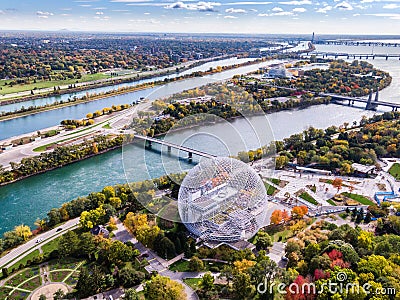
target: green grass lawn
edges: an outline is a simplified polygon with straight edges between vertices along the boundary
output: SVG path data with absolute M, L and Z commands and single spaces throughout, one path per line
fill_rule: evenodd
M 389 170 L 389 173 L 398 180 L 400 180 L 400 164 L 398 163 L 394 163 Z
M 102 125 L 102 128 L 107 129 L 112 129 L 112 128 L 108 122 L 107 125 L 106 123 L 103 127 Z
M 189 271 L 189 261 L 184 260 L 180 260 L 174 263 L 170 266 L 170 270 L 173 271 L 184 272 Z
M 284 230 L 276 233 L 271 236 L 273 241 L 276 242 L 285 242 L 290 238 L 293 236 L 293 232 L 291 230 L 287 229 Z
M 356 194 L 345 192 L 344 192 L 341 194 L 356 201 L 362 204 L 367 205 L 374 205 L 375 203 L 371 201 L 371 200 L 364 196 Z
M 300 194 L 299 197 L 315 205 L 318 205 L 318 202 L 311 196 L 306 192 L 304 192 Z
M 328 202 L 328 203 L 334 206 L 338 205 L 333 201 L 335 200 L 330 199 L 326 201 Z
M 49 254 L 54 250 L 56 250 L 58 245 L 58 242 L 60 238 L 59 236 L 58 238 L 54 239 L 43 245 L 41 247 L 44 254 L 44 255 Z
M 339 215 L 342 219 L 346 220 L 344 219 L 347 219 L 348 215 L 346 212 L 341 212 L 343 213 L 339 213 Z
M 193 289 L 195 290 L 199 289 L 199 286 L 201 282 L 201 278 L 187 278 L 183 279 L 184 282 L 185 283 Z
M 22 84 L 18 84 L 11 86 L 8 85 L 12 80 L 0 80 L 0 85 L 1 89 L 0 91 L 0 95 L 4 95 L 12 93 L 27 91 L 33 90 L 35 89 L 50 88 L 50 87 L 66 85 L 82 82 L 85 82 L 107 78 L 110 77 L 102 73 L 98 73 L 94 74 L 87 74 L 83 75 L 81 79 L 69 79 L 65 80 L 45 81 L 37 81 L 36 83 Z
M 264 182 L 265 187 L 267 191 L 268 196 L 269 195 L 273 195 L 277 189 L 278 188 L 276 188 L 268 183 L 266 182 Z

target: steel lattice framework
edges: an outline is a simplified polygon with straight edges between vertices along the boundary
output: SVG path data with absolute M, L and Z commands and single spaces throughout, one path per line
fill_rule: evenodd
M 253 168 L 238 160 L 225 157 L 203 160 L 189 172 L 183 181 L 179 191 L 178 206 L 181 219 L 190 232 L 206 241 L 231 242 L 250 238 L 255 235 L 264 222 L 268 205 L 266 189 L 262 181 Z

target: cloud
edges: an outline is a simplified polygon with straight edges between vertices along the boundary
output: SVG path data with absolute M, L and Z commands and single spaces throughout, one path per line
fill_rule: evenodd
M 293 12 L 302 13 L 306 12 L 307 10 L 307 9 L 300 7 L 299 8 L 295 8 L 294 7 Z
M 278 7 L 274 7 L 272 10 L 272 11 L 277 12 L 281 12 L 284 10 L 282 8 Z
M 54 14 L 50 12 L 38 11 L 37 10 L 36 15 L 40 18 L 46 19 L 50 16 L 53 16 Z
M 6 13 L 2 10 L 0 10 L 0 15 L 4 15 Z
M 94 14 L 98 15 L 103 15 L 104 13 L 100 11 L 99 11 Z
M 341 10 L 353 10 L 353 6 L 347 2 L 345 1 L 339 3 L 334 7 Z
M 303 5 L 310 5 L 313 3 L 309 0 L 292 0 L 294 1 L 289 1 L 279 2 L 279 4 L 288 5 L 294 5 L 298 6 Z
M 227 13 L 246 13 L 246 10 L 242 9 L 229 8 L 224 11 Z
M 387 4 L 383 6 L 383 9 L 395 9 L 400 8 L 400 5 L 393 3 L 389 4 Z
M 134 3 L 138 2 L 136 3 L 145 2 L 151 2 L 154 0 L 112 0 L 109 2 L 116 3 Z
M 235 16 L 227 15 L 229 16 L 224 16 L 225 19 L 237 19 L 237 17 Z
M 261 13 L 257 15 L 260 17 L 269 17 L 270 15 L 266 13 Z
M 389 18 L 395 20 L 400 20 L 400 14 L 398 13 L 377 13 L 373 14 L 366 14 L 364 15 L 371 16 L 382 17 Z
M 219 6 L 222 4 L 215 2 L 205 2 L 201 1 L 197 3 L 185 3 L 180 1 L 178 2 L 172 3 L 164 7 L 167 9 L 180 9 L 193 10 L 205 12 L 216 11 L 215 6 Z
M 240 2 L 231 2 L 223 4 L 224 5 L 265 5 L 272 4 L 272 2 L 264 2 L 248 1 L 242 1 Z
M 332 10 L 332 6 L 328 5 L 322 8 L 320 8 L 315 12 L 319 13 L 323 13 L 325 14 L 329 11 Z
M 293 15 L 293 12 L 283 11 L 284 12 L 279 12 L 271 14 L 273 16 L 289 16 Z
M 90 7 L 93 5 L 89 4 L 82 4 L 78 6 L 82 7 Z

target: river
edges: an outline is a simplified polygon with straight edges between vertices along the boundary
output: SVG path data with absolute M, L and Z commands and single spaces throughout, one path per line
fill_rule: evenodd
M 160 155 L 158 146 L 153 146 L 153 151 L 145 151 L 141 146 L 129 146 L 55 170 L 20 181 L 0 188 L 0 233 L 9 230 L 22 223 L 32 225 L 36 218 L 43 218 L 50 209 L 79 196 L 83 196 L 93 191 L 100 190 L 103 186 L 146 179 L 152 177 L 158 177 L 166 173 L 177 172 L 191 168 L 201 158 L 194 156 L 192 164 L 185 158 L 178 159 L 174 152 L 170 155 Z M 330 104 L 315 106 L 301 110 L 284 111 L 268 115 L 252 117 L 248 120 L 240 119 L 186 130 L 181 132 L 168 135 L 167 139 L 176 142 L 183 142 L 185 145 L 217 155 L 235 154 L 245 148 L 250 149 L 259 147 L 267 140 L 273 137 L 278 140 L 303 130 L 311 125 L 317 128 L 325 128 L 331 125 L 340 125 L 347 122 L 359 121 L 363 115 L 371 116 L 376 113 L 358 108 Z M 389 71 L 393 78 L 393 82 L 388 88 L 381 92 L 381 98 L 390 97 L 391 101 L 399 101 L 400 65 L 399 60 L 369 60 L 377 67 Z M 149 90 L 134 95 L 130 94 L 118 96 L 111 100 L 99 100 L 104 102 L 99 107 L 106 106 L 115 103 L 123 103 L 141 96 L 148 96 Z M 167 85 L 149 97 L 154 98 L 186 86 L 183 81 Z M 202 83 L 229 77 L 238 73 L 237 69 L 217 74 L 204 78 Z M 81 116 L 88 112 L 87 108 L 70 107 L 64 112 Z M 186 82 L 187 86 L 193 87 L 202 82 L 190 79 Z M 249 122 L 259 131 L 263 130 L 264 134 L 255 134 Z M 0 129 L 1 132 L 14 130 L 8 127 Z M 30 126 L 27 118 L 22 118 L 28 121 L 20 126 Z M 249 66 L 248 69 L 259 68 Z

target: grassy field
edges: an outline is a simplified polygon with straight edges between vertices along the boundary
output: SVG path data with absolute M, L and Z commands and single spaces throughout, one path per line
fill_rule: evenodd
M 173 271 L 184 272 L 189 271 L 189 261 L 184 260 L 180 260 L 174 263 L 170 266 L 170 270 Z
M 389 173 L 398 180 L 400 180 L 400 164 L 398 163 L 394 163 L 389 170 Z
M 59 239 L 61 238 L 59 237 L 55 239 L 50 241 L 42 246 L 41 247 L 44 254 L 50 254 L 52 251 L 57 249 Z
M 72 84 L 97 80 L 106 78 L 110 77 L 102 73 L 98 73 L 94 74 L 87 74 L 83 75 L 81 79 L 56 80 L 54 81 L 37 81 L 36 83 L 24 84 L 18 84 L 11 86 L 8 84 L 14 80 L 0 80 L 0 95 L 4 95 L 12 93 L 34 90 L 34 89 L 51 88 L 55 86 L 59 86 Z M 0 100 L 1 102 L 1 97 Z
M 185 283 L 193 289 L 195 290 L 199 289 L 199 286 L 201 282 L 201 278 L 187 278 L 183 279 L 184 282 Z
M 364 196 L 356 194 L 345 192 L 344 192 L 341 194 L 356 201 L 362 204 L 367 205 L 374 205 L 375 203 L 371 201 L 371 200 Z
M 311 196 L 306 192 L 304 192 L 300 194 L 299 197 L 315 205 L 318 205 L 318 202 Z
M 334 206 L 338 205 L 331 199 L 330 199 L 326 201 L 328 202 L 328 203 Z
M 267 194 L 270 195 L 274 195 L 274 194 L 277 189 L 278 188 L 276 188 L 268 183 L 266 182 L 264 182 L 265 187 L 267 191 Z

